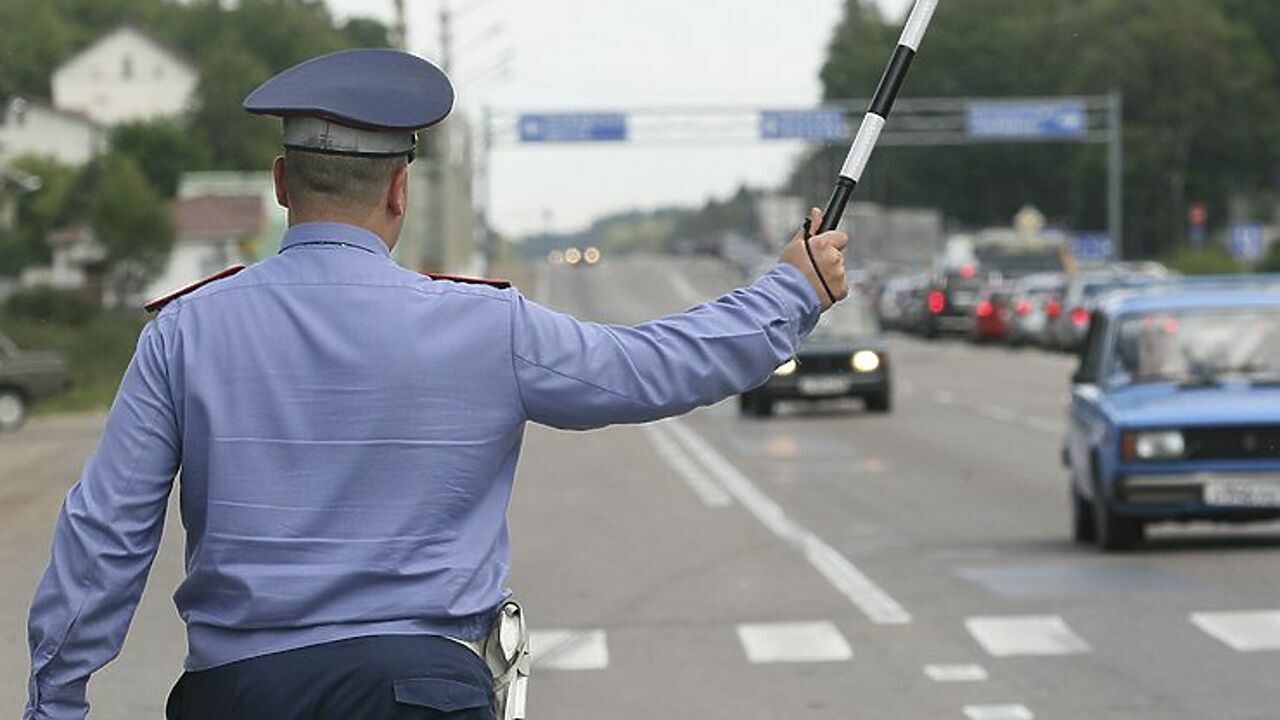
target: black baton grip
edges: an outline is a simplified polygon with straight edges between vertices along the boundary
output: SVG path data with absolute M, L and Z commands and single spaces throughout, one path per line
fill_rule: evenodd
M 818 230 L 818 234 L 835 230 L 839 225 L 857 183 L 850 178 L 842 176 L 838 178 L 836 186 L 826 208 L 821 225 Z

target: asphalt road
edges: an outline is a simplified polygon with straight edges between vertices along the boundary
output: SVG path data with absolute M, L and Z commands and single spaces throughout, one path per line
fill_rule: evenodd
M 773 420 L 743 420 L 730 402 L 673 421 L 582 434 L 530 428 L 511 514 L 515 567 L 511 585 L 525 601 L 535 630 L 535 675 L 529 710 L 534 720 L 568 718 L 870 718 L 1275 720 L 1280 692 L 1280 528 L 1160 528 L 1138 553 L 1106 557 L 1069 543 L 1066 475 L 1058 465 L 1069 359 L 1040 353 L 896 339 L 891 344 L 897 392 L 892 416 L 865 415 L 857 404 L 787 407 Z M 0 707 L 20 708 L 26 669 L 24 620 L 33 585 L 45 562 L 50 524 L 63 494 L 94 444 L 100 418 L 37 419 L 22 433 L 0 437 L 0 549 L 5 559 L 0 587 Z M 543 268 L 527 294 L 583 318 L 631 323 L 685 307 L 733 286 L 733 273 L 709 260 L 609 259 L 594 269 Z M 123 656 L 93 684 L 94 718 L 156 717 L 182 654 L 180 628 L 168 599 L 182 569 L 178 533 L 170 533 Z

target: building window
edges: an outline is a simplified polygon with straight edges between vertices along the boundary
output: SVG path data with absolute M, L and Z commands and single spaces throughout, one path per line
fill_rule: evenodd
M 128 80 L 133 78 L 134 72 L 133 58 L 129 54 L 123 57 L 122 66 L 122 78 Z

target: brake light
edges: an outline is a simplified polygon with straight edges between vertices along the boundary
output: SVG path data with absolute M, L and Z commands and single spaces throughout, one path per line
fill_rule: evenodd
M 972 264 L 966 264 L 960 268 L 959 273 L 963 279 L 973 279 L 977 273 L 976 267 Z
M 946 298 L 944 292 L 935 290 L 929 293 L 927 304 L 929 311 L 934 314 L 939 314 L 946 308 Z
M 1045 311 L 1048 318 L 1053 319 L 1060 317 L 1062 309 L 1060 301 L 1055 300 L 1049 300 L 1045 306 Z
M 1070 320 L 1074 325 L 1083 327 L 1088 324 L 1090 317 L 1089 312 L 1083 308 L 1074 308 L 1070 315 Z
M 1018 302 L 1015 309 L 1016 314 L 1020 316 L 1025 316 L 1031 313 L 1031 303 L 1024 299 Z
M 983 318 L 991 317 L 994 313 L 994 305 L 988 300 L 982 300 L 976 307 L 976 316 Z

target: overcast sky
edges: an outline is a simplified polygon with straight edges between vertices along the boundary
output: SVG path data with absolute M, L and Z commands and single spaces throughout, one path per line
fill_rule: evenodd
M 533 110 L 614 110 L 697 105 L 775 108 L 812 106 L 822 95 L 817 76 L 843 0 L 451 0 L 456 15 L 454 76 L 462 109 L 476 117 L 485 105 L 510 114 Z M 732 193 L 741 183 L 767 187 L 781 182 L 799 149 L 794 143 L 765 146 L 747 143 L 673 147 L 599 146 L 526 146 L 508 143 L 496 146 L 492 161 L 493 220 L 501 231 L 518 234 L 547 229 L 575 229 L 606 212 L 676 203 L 690 205 Z M 411 49 L 433 60 L 439 57 L 437 14 L 442 0 L 408 0 Z M 337 13 L 390 17 L 393 0 L 327 0 Z M 500 81 L 490 69 L 500 64 L 503 53 L 510 53 L 510 76 Z M 879 0 L 888 12 L 901 13 L 909 0 Z

